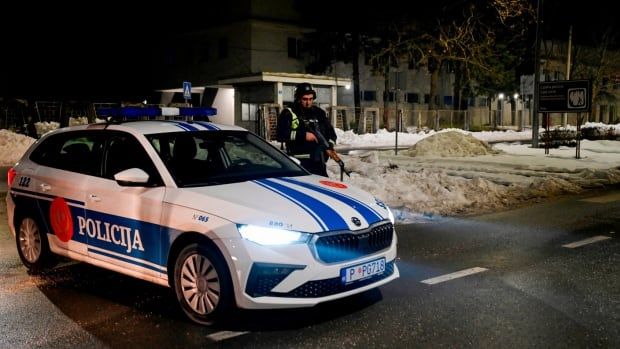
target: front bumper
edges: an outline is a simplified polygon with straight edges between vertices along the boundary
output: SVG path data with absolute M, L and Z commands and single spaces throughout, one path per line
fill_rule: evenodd
M 242 239 L 220 240 L 229 253 L 237 306 L 249 309 L 284 308 L 305 307 L 313 306 L 319 303 L 337 299 L 360 293 L 387 283 L 399 277 L 399 271 L 395 263 L 397 252 L 397 239 L 394 231 L 390 244 L 380 250 L 347 259 L 343 261 L 335 261 L 325 262 L 317 251 L 315 242 L 308 244 L 299 244 L 280 246 L 264 246 Z M 385 269 L 383 273 L 347 284 L 343 283 L 341 276 L 341 269 L 382 258 L 385 258 Z

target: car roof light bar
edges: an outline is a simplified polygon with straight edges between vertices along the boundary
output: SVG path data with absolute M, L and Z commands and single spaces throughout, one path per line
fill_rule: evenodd
M 106 118 L 108 122 L 116 122 L 142 120 L 150 120 L 172 118 L 179 118 L 187 121 L 200 120 L 209 121 L 209 116 L 217 115 L 217 109 L 209 107 L 189 107 L 171 108 L 149 107 L 133 107 L 105 108 L 99 108 L 96 110 L 97 116 Z

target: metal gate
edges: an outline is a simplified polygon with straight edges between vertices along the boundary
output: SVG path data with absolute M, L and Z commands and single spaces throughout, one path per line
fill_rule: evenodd
M 276 134 L 277 120 L 281 110 L 279 104 L 261 104 L 257 111 L 256 125 L 255 129 L 257 134 L 267 140 L 272 141 L 276 140 Z

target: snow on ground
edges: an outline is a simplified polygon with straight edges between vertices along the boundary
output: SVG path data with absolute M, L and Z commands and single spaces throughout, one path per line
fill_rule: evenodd
M 548 156 L 542 148 L 536 149 L 514 141 L 531 140 L 531 131 L 519 132 L 488 132 L 472 133 L 459 130 L 446 130 L 426 134 L 412 134 L 398 133 L 399 145 L 425 144 L 423 155 L 411 156 L 413 147 L 395 154 L 394 150 L 358 150 L 342 156 L 347 168 L 353 172 L 350 178 L 344 176 L 344 182 L 353 184 L 371 192 L 392 207 L 399 222 L 422 221 L 438 216 L 453 216 L 486 213 L 517 206 L 525 203 L 569 193 L 576 193 L 585 189 L 620 183 L 620 141 L 581 141 L 580 159 L 576 159 L 576 148 L 563 147 L 551 150 Z M 367 147 L 393 145 L 395 141 L 395 134 L 384 131 L 373 135 L 356 136 L 351 132 L 340 132 L 338 143 L 345 148 L 349 143 Z M 482 148 L 462 134 L 472 135 L 475 139 L 498 141 L 506 141 L 492 146 L 494 154 L 479 155 Z M 328 161 L 328 171 L 331 178 L 340 178 L 339 168 L 334 162 Z M 459 150 L 448 155 L 446 148 L 456 148 Z
M 393 146 L 395 141 L 395 133 L 382 130 L 375 134 L 357 135 L 350 131 L 337 130 L 339 150 L 348 170 L 352 171 L 351 177 L 344 176 L 344 182 L 363 188 L 388 204 L 399 222 L 424 221 L 440 216 L 454 216 L 487 213 L 569 193 L 576 193 L 588 188 L 594 188 L 620 183 L 620 141 L 581 141 L 581 159 L 575 159 L 575 148 L 562 147 L 550 150 L 550 154 L 546 155 L 544 149 L 534 149 L 518 141 L 531 140 L 531 131 L 473 132 L 452 129 L 426 133 L 398 133 L 399 145 L 408 147 L 395 154 L 394 150 L 354 150 L 345 155 L 345 148 L 371 148 Z M 0 129 L 0 166 L 12 166 L 35 140 L 31 138 Z M 340 170 L 337 164 L 331 160 L 327 162 L 330 179 L 340 179 Z M 620 132 L 620 125 L 592 125 L 604 129 L 606 133 Z M 500 142 L 491 146 L 486 142 Z

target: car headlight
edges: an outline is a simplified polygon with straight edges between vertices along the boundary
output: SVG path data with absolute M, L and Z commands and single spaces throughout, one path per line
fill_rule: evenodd
M 389 220 L 390 220 L 393 225 L 395 222 L 395 218 L 392 212 L 389 207 L 386 206 L 388 213 Z
M 261 245 L 280 245 L 302 243 L 307 243 L 310 238 L 310 234 L 280 229 L 261 227 L 253 225 L 237 225 L 238 230 L 243 238 Z

